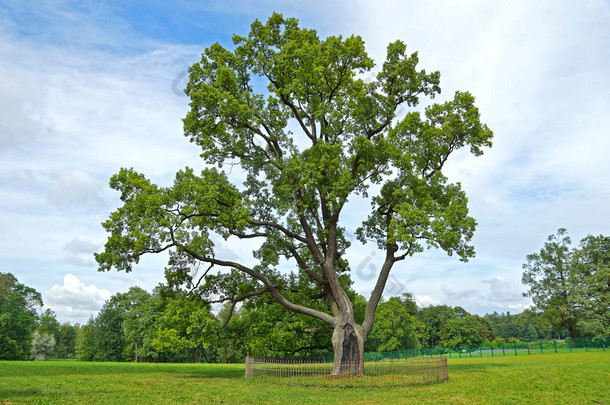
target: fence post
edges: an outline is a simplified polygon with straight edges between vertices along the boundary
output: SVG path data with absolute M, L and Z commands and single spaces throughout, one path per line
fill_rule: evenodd
M 557 343 L 556 340 L 553 340 L 555 353 L 558 353 L 557 347 Z
M 543 350 L 542 341 L 539 341 L 540 346 L 541 354 L 543 354 Z
M 518 355 L 517 351 L 516 342 L 512 343 L 514 344 L 514 349 L 516 357 Z
M 247 354 L 245 366 L 245 379 L 251 379 L 252 375 L 251 364 L 251 359 L 249 355 L 250 354 Z
M 494 357 L 493 345 L 490 345 L 491 353 L 492 357 Z
M 482 346 L 479 346 L 480 356 L 482 359 Z
M 502 343 L 502 350 L 504 358 L 506 356 L 505 351 L 505 345 L 506 344 Z

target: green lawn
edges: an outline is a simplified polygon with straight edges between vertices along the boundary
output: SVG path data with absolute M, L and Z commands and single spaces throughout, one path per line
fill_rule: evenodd
M 264 384 L 256 381 L 248 381 L 243 378 L 244 365 L 97 363 L 66 361 L 32 362 L 0 362 L 0 404 L 23 403 L 52 404 L 58 403 L 107 404 L 199 404 L 216 403 L 233 404 L 266 403 L 334 403 L 368 404 L 399 403 L 430 404 L 536 404 L 610 404 L 610 351 L 470 359 L 449 359 L 449 382 L 432 385 L 389 388 L 353 388 L 349 389 L 290 387 Z

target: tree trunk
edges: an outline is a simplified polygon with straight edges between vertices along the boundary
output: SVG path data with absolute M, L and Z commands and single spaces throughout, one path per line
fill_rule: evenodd
M 363 374 L 365 337 L 361 326 L 352 321 L 339 324 L 334 328 L 332 340 L 334 352 L 334 360 L 333 369 L 331 375 L 336 376 L 347 374 Z

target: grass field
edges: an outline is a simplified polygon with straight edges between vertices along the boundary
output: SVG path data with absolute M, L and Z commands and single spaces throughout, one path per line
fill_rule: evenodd
M 310 404 L 342 403 L 373 404 L 395 403 L 442 404 L 610 404 L 610 351 L 557 354 L 541 354 L 528 356 L 449 360 L 449 381 L 433 385 L 387 388 L 354 388 L 348 389 L 292 387 L 265 384 L 244 379 L 244 365 L 172 364 L 92 363 L 69 361 L 29 362 L 0 362 L 0 404 L 32 403 L 37 404 L 206 404 L 222 403 L 229 404 L 273 403 Z

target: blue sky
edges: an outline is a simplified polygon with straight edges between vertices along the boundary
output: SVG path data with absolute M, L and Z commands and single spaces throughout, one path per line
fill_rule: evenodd
M 459 153 L 449 164 L 447 173 L 452 181 L 460 181 L 469 195 L 471 212 L 479 224 L 474 241 L 478 257 L 465 264 L 438 251 L 428 251 L 402 263 L 394 271 L 388 293 L 412 292 L 421 305 L 438 304 L 460 305 L 472 312 L 520 311 L 529 304 L 520 281 L 525 256 L 540 249 L 548 235 L 565 226 L 575 242 L 588 234 L 610 234 L 609 196 L 610 102 L 610 3 L 606 1 L 461 1 L 312 1 L 205 2 L 1 0 L 0 5 L 0 272 L 13 272 L 21 282 L 40 290 L 46 305 L 56 312 L 60 321 L 83 322 L 98 311 L 109 296 L 135 285 L 150 289 L 163 280 L 164 257 L 147 257 L 133 273 L 98 273 L 91 253 L 101 250 L 106 236 L 100 224 L 118 204 L 118 197 L 107 185 L 109 177 L 121 167 L 134 167 L 159 184 L 168 185 L 176 171 L 186 166 L 201 168 L 197 149 L 182 136 L 181 121 L 188 109 L 188 99 L 174 90 L 185 85 L 184 73 L 206 47 L 217 41 L 230 48 L 233 33 L 246 35 L 254 18 L 265 20 L 274 10 L 299 19 L 302 26 L 316 29 L 320 36 L 361 34 L 372 57 L 381 65 L 386 44 L 399 38 L 419 54 L 421 67 L 441 72 L 442 101 L 456 90 L 468 90 L 476 97 L 483 119 L 495 133 L 493 148 L 477 159 Z M 354 269 L 355 287 L 366 296 L 371 288 L 370 274 L 378 268 L 380 256 L 373 246 L 355 246 L 347 253 Z M 252 245 L 231 243 L 218 246 L 223 254 L 246 258 Z M 355 227 L 369 205 L 355 199 L 347 226 Z

